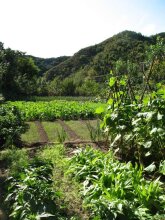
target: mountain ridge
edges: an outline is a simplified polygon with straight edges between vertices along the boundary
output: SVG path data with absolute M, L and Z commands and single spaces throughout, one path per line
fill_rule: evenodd
M 50 81 L 57 77 L 64 78 L 77 74 L 81 75 L 80 71 L 84 77 L 88 76 L 99 75 L 103 75 L 109 72 L 109 70 L 113 65 L 113 63 L 120 59 L 125 60 L 130 60 L 134 62 L 139 62 L 144 60 L 144 55 L 146 46 L 150 45 L 155 43 L 158 36 L 165 38 L 165 33 L 163 32 L 155 35 L 149 36 L 151 37 L 144 36 L 140 33 L 137 33 L 133 31 L 128 31 L 126 30 L 115 35 L 109 38 L 98 44 L 81 49 L 72 56 L 68 58 L 62 62 L 46 71 L 45 76 L 46 81 Z

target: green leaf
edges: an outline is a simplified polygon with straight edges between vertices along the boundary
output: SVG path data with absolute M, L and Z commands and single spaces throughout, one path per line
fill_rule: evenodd
M 43 213 L 39 215 L 38 214 L 37 218 L 46 218 L 56 216 L 49 213 Z
M 158 111 L 157 120 L 162 120 L 163 116 L 164 115 L 161 115 Z
M 123 210 L 123 206 L 120 202 L 117 206 L 118 209 L 121 213 Z
M 162 85 L 161 83 L 157 83 L 156 86 L 157 89 L 160 89 Z
M 113 99 L 111 97 L 108 101 L 108 104 L 111 105 L 113 104 Z
M 110 74 L 111 75 L 113 75 L 113 71 L 111 69 Z
M 151 155 L 152 154 L 148 151 L 145 155 L 147 157 Z
M 100 108 L 97 108 L 95 112 L 96 114 L 100 114 L 104 112 L 104 108 L 102 107 L 98 107 Z
M 126 84 L 126 80 L 125 79 L 121 79 L 120 81 L 120 85 L 121 85 L 125 86 Z
M 121 134 L 117 134 L 113 142 L 110 146 L 113 147 L 116 142 L 121 138 Z
M 156 127 L 152 129 L 150 133 L 151 135 L 157 132 L 158 129 Z
M 109 82 L 109 86 L 112 87 L 113 87 L 114 83 L 115 85 L 116 79 L 115 77 L 111 77 Z
M 153 161 L 153 163 L 146 167 L 144 170 L 148 172 L 152 172 L 156 169 L 156 165 L 154 163 Z
M 146 148 L 150 148 L 152 144 L 152 141 L 148 141 L 148 142 L 143 143 L 143 146 Z

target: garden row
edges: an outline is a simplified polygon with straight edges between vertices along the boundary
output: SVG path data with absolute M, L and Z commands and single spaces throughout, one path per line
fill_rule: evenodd
M 98 108 L 101 104 L 101 106 L 105 106 L 105 104 L 90 102 L 83 102 L 69 101 L 65 101 L 55 100 L 57 101 L 43 102 L 42 101 L 36 102 L 27 102 L 23 101 L 23 102 L 19 101 L 15 102 L 8 102 L 7 106 L 13 106 L 18 107 L 18 108 L 21 112 L 23 117 L 26 121 L 41 120 L 50 121 L 58 119 L 68 120 L 81 118 L 82 119 L 91 119 L 96 118 L 96 112 L 95 114 L 96 108 Z
M 29 128 L 21 137 L 22 141 L 29 143 L 40 142 L 58 142 L 62 143 L 65 141 L 77 141 L 75 140 L 84 141 L 94 141 L 94 142 L 103 140 L 104 138 L 104 133 L 101 131 L 100 126 L 100 122 L 97 120 L 87 120 L 89 121 L 83 120 L 84 121 L 78 120 L 71 120 L 69 121 L 59 121 L 51 122 L 45 121 L 41 122 L 37 121 L 33 122 L 27 122 Z M 45 135 L 45 141 L 44 139 L 43 135 L 44 137 Z

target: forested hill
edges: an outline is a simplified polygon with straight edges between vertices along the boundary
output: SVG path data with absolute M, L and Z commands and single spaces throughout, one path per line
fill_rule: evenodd
M 46 80 L 52 80 L 58 76 L 65 78 L 71 75 L 74 77 L 78 76 L 82 78 L 89 78 L 94 76 L 107 74 L 111 68 L 114 62 L 120 59 L 125 60 L 130 60 L 134 62 L 138 62 L 143 61 L 144 57 L 144 53 L 147 46 L 155 43 L 158 36 L 165 38 L 165 33 L 161 33 L 150 37 L 143 36 L 142 34 L 130 31 L 124 31 L 96 45 L 85 48 L 74 54 L 74 55 L 48 70 L 45 75 Z
M 134 82 L 138 87 L 142 83 L 141 62 L 146 61 L 146 52 L 150 45 L 156 44 L 157 37 L 165 38 L 165 33 L 161 33 L 150 37 L 143 36 L 142 34 L 130 31 L 124 31 L 96 45 L 82 49 L 70 57 L 64 56 L 56 58 L 49 58 L 47 59 L 26 55 L 22 52 L 13 50 L 9 48 L 5 49 L 0 41 L 0 91 L 6 99 L 17 99 L 21 97 L 25 97 L 34 95 L 55 96 L 93 96 L 97 95 L 104 90 L 105 82 L 111 69 L 114 71 L 117 66 L 116 60 L 117 61 L 121 60 L 123 62 L 117 62 L 124 65 L 120 71 L 120 73 L 127 72 L 128 63 L 124 62 L 129 60 L 132 65 L 136 67 L 136 71 L 131 72 L 135 82 Z M 165 64 L 164 59 L 156 72 L 159 73 L 154 75 L 153 83 L 159 82 L 161 80 L 165 80 L 164 68 Z M 136 78 L 137 74 L 140 79 Z
M 30 57 L 34 60 L 35 65 L 39 68 L 39 75 L 42 76 L 43 76 L 44 73 L 53 67 L 57 66 L 58 65 L 62 62 L 63 62 L 69 58 L 69 56 L 63 56 L 55 58 L 42 58 L 31 56 L 27 56 Z

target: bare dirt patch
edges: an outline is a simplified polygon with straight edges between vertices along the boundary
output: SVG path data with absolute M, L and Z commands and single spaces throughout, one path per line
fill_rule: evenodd
M 74 140 L 80 141 L 81 139 L 67 124 L 63 121 L 62 120 L 58 120 L 58 121 L 65 131 L 70 137 L 71 142 L 72 141 L 76 141 Z
M 35 123 L 37 127 L 40 139 L 41 142 L 49 142 L 49 140 L 47 134 L 44 129 L 40 121 L 35 121 Z

